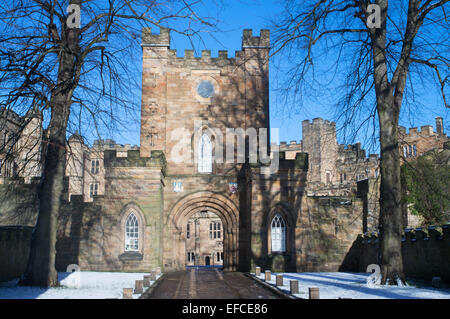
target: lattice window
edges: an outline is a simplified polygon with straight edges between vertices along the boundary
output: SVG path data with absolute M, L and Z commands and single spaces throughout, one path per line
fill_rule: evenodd
M 93 183 L 91 184 L 90 185 L 90 195 L 91 199 L 94 195 L 98 195 L 98 183 Z
M 285 222 L 281 215 L 280 214 L 276 214 L 272 220 L 271 227 L 271 240 L 272 252 L 285 252 L 286 250 L 286 227 Z
M 125 251 L 138 251 L 139 249 L 139 223 L 137 218 L 135 214 L 134 213 L 130 213 L 126 220 L 125 229 Z
M 221 224 L 217 222 L 213 222 L 211 223 L 210 224 L 210 239 L 220 239 L 221 237 Z
M 91 173 L 94 174 L 98 174 L 99 172 L 99 160 L 92 160 L 91 163 Z
M 211 173 L 212 171 L 212 144 L 210 139 L 208 135 L 204 133 L 199 141 L 198 148 L 198 172 L 203 173 Z

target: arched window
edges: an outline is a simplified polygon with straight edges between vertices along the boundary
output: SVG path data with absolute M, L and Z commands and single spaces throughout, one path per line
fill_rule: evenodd
M 276 214 L 272 220 L 271 227 L 271 242 L 272 252 L 285 252 L 286 250 L 286 226 L 284 220 L 280 214 Z
M 134 213 L 130 213 L 126 220 L 125 229 L 125 251 L 138 251 L 139 249 L 139 225 L 138 220 Z
M 199 141 L 198 148 L 198 172 L 203 173 L 211 173 L 212 171 L 212 144 L 210 139 L 208 135 L 204 133 Z

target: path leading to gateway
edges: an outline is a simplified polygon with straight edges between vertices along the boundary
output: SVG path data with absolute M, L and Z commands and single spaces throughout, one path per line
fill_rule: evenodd
M 280 297 L 255 281 L 238 272 L 223 272 L 215 269 L 207 268 L 200 268 L 198 269 L 193 268 L 183 271 L 168 273 L 166 276 L 158 285 L 148 297 L 150 299 L 277 299 Z

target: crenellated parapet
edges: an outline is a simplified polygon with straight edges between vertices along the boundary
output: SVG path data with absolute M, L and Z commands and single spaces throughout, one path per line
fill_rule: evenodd
M 160 33 L 158 34 L 152 33 L 152 32 L 151 28 L 143 28 L 142 31 L 142 46 L 145 47 L 165 47 L 169 48 L 170 46 L 170 29 L 161 27 L 160 29 Z
M 325 120 L 321 118 L 314 118 L 312 121 L 308 120 L 303 120 L 302 122 L 302 126 L 304 129 L 308 127 L 309 124 L 309 127 L 326 126 L 336 129 L 336 123 L 328 120 Z
M 170 30 L 166 28 L 161 28 L 159 34 L 152 33 L 151 28 L 144 28 L 142 31 L 142 47 L 166 49 L 167 55 L 167 62 L 173 65 L 186 66 L 200 66 L 207 64 L 210 66 L 222 67 L 227 66 L 236 66 L 242 64 L 243 60 L 250 58 L 244 53 L 245 49 L 270 49 L 270 31 L 265 29 L 260 31 L 260 36 L 253 36 L 253 31 L 249 29 L 243 30 L 242 43 L 242 51 L 235 51 L 235 56 L 230 58 L 227 50 L 219 50 L 217 56 L 213 57 L 210 50 L 202 50 L 200 56 L 196 56 L 194 50 L 188 49 L 184 50 L 184 54 L 180 56 L 176 50 L 170 49 Z M 157 56 L 162 57 L 159 53 Z
M 243 31 L 242 42 L 242 47 L 243 49 L 248 48 L 270 48 L 270 31 L 266 29 L 264 29 L 260 30 L 260 36 L 255 36 L 253 35 L 253 31 L 250 29 L 246 29 Z
M 402 126 L 398 127 L 399 134 L 400 139 L 408 139 L 420 137 L 428 137 L 432 136 L 441 137 L 445 135 L 443 131 L 443 121 L 442 117 L 436 117 L 436 131 L 433 130 L 433 126 L 431 125 L 424 125 L 420 127 L 420 131 L 417 127 L 411 127 L 407 133 L 406 127 Z
M 166 160 L 163 152 L 155 150 L 151 151 L 151 157 L 140 157 L 140 150 L 127 150 L 127 157 L 117 157 L 117 150 L 108 150 L 104 152 L 104 163 L 106 168 L 117 167 L 161 167 L 163 173 L 165 173 L 167 166 Z
M 446 224 L 439 227 L 437 226 L 429 226 L 428 228 L 420 227 L 413 229 L 409 228 L 405 228 L 402 237 L 402 244 L 416 244 L 425 242 L 436 241 L 450 241 L 450 224 Z M 363 244 L 374 244 L 379 242 L 379 233 L 373 232 L 359 235 L 358 240 Z
M 243 58 L 242 51 L 235 51 L 235 57 L 229 57 L 228 50 L 223 50 L 219 51 L 217 57 L 212 56 L 211 50 L 202 50 L 200 56 L 195 56 L 195 51 L 190 49 L 185 49 L 183 55 L 179 57 L 177 50 L 168 50 L 167 55 L 168 59 L 172 65 L 185 66 L 192 66 L 208 64 L 208 65 L 217 67 L 232 66 L 236 66 Z

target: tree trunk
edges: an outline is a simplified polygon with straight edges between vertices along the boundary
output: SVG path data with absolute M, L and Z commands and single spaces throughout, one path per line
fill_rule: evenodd
M 382 284 L 396 285 L 404 282 L 403 265 L 401 245 L 401 241 L 403 228 L 403 219 L 401 205 L 402 192 L 400 174 L 400 163 L 398 143 L 398 116 L 397 112 L 393 111 L 394 107 L 386 107 L 385 110 L 379 112 L 380 134 L 381 160 L 381 176 L 380 199 L 380 234 L 381 264 Z
M 58 78 L 57 84 L 54 89 L 50 101 L 51 117 L 48 129 L 48 138 L 44 146 L 44 162 L 41 182 L 38 194 L 39 200 L 39 211 L 37 223 L 33 233 L 29 258 L 26 271 L 20 282 L 21 285 L 26 285 L 46 287 L 59 285 L 55 267 L 57 228 L 57 222 L 63 188 L 66 157 L 66 130 L 69 117 L 73 93 L 76 87 L 79 76 L 79 42 L 80 30 L 76 28 L 71 29 L 63 28 L 61 46 L 62 52 L 59 59 Z M 69 3 L 80 3 L 73 0 Z
M 33 233 L 27 269 L 20 283 L 22 285 L 26 285 L 46 287 L 58 285 L 57 273 L 55 268 L 57 225 L 57 220 L 60 204 L 60 199 L 63 189 L 63 183 L 66 153 L 65 140 L 66 122 L 64 112 L 52 112 L 48 138 L 46 145 L 43 173 L 38 195 L 39 199 L 39 213 L 37 223 Z

